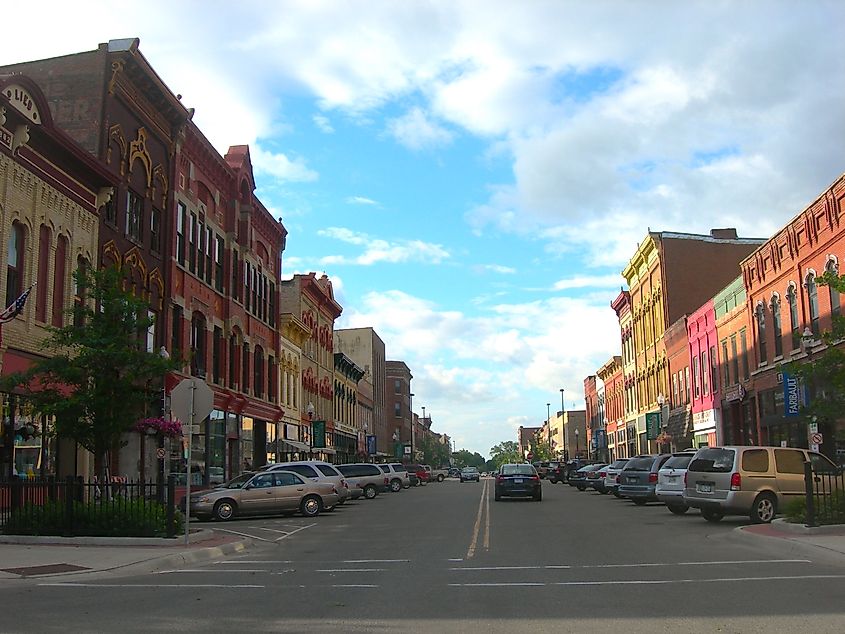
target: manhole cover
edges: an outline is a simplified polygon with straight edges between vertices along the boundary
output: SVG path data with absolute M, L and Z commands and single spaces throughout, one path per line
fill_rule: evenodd
M 37 566 L 0 569 L 2 571 L 23 576 L 34 576 L 88 570 L 91 568 L 64 563 L 52 564 Z

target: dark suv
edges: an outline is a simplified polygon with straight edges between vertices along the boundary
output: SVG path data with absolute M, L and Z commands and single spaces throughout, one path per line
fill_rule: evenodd
M 656 493 L 656 487 L 658 480 L 658 472 L 662 466 L 673 454 L 641 455 L 629 460 L 618 476 L 619 487 L 618 492 L 621 497 L 630 498 L 636 505 L 643 505 L 651 501 L 658 501 Z

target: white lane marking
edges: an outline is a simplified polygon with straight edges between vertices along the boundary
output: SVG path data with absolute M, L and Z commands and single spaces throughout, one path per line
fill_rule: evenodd
M 212 573 L 216 574 L 220 571 L 211 569 L 180 569 L 176 570 L 167 570 L 154 572 L 157 574 L 170 574 L 193 573 Z M 226 573 L 238 573 L 259 572 L 264 573 L 269 571 L 262 569 L 226 569 Z
M 589 586 L 622 585 L 660 585 L 682 583 L 695 584 L 704 583 L 770 581 L 845 579 L 845 575 L 796 575 L 794 576 L 750 577 L 724 578 L 694 579 L 643 580 L 577 581 L 538 583 L 515 582 L 491 583 L 449 583 L 450 587 L 508 587 L 531 586 Z
M 334 584 L 330 587 L 337 588 L 379 588 L 379 585 L 367 584 Z
M 245 537 L 262 541 L 270 542 L 271 540 L 246 533 L 236 531 L 228 529 L 216 528 L 212 530 L 218 531 L 225 532 Z
M 231 584 L 130 584 L 106 584 L 84 583 L 69 583 L 54 582 L 52 583 L 40 583 L 39 586 L 50 587 L 80 587 L 103 588 L 169 588 L 173 589 L 184 588 L 215 588 L 238 589 L 246 589 L 265 588 L 265 585 Z
M 278 538 L 273 541 L 277 542 L 287 538 L 293 535 L 302 530 L 316 526 L 316 523 L 312 523 L 312 524 L 301 527 L 289 532 L 289 533 Z
M 486 507 L 485 527 L 484 540 L 484 550 L 489 552 L 490 538 L 490 507 L 491 487 L 487 486 Z
M 217 565 L 232 565 L 255 564 L 284 564 L 295 563 L 290 560 L 254 560 L 240 559 L 235 561 L 221 561 L 213 562 Z
M 470 559 L 474 557 L 475 552 L 477 545 L 481 524 L 482 517 L 484 509 L 485 495 L 487 491 L 488 482 L 486 480 L 483 484 L 476 520 L 473 529 L 473 534 L 471 542 L 466 555 L 466 559 Z
M 343 569 L 319 569 L 314 572 L 323 573 L 329 573 L 352 572 L 381 572 L 387 570 L 383 568 L 363 568 L 353 569 L 345 568 Z
M 356 564 L 365 563 L 410 563 L 410 559 L 361 559 L 357 560 L 342 560 L 341 563 L 352 563 Z
M 727 565 L 801 563 L 812 563 L 812 560 L 798 559 L 784 559 L 782 560 L 752 560 L 718 561 L 679 562 L 659 563 L 613 564 L 585 565 L 545 565 L 523 566 L 500 566 L 478 567 L 454 567 L 448 569 L 452 571 L 480 571 L 558 569 L 589 569 L 622 568 L 657 567 L 686 566 Z
M 449 559 L 446 561 L 455 562 L 460 562 L 465 560 L 462 558 L 451 558 L 453 559 Z
M 284 534 L 286 535 L 289 534 L 289 531 L 285 531 L 281 530 L 268 528 L 257 526 L 252 526 L 247 528 L 265 531 Z
M 496 583 L 490 582 L 488 583 L 467 583 L 463 584 L 457 583 L 450 583 L 449 586 L 454 587 L 531 587 L 544 586 L 548 584 L 540 582 L 508 582 Z

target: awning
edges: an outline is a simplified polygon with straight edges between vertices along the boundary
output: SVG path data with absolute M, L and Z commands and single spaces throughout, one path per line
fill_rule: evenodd
M 315 453 L 321 453 L 332 454 L 330 455 L 336 454 L 336 450 L 333 448 L 324 447 L 322 448 L 315 448 L 317 447 L 310 449 Z
M 310 448 L 307 444 L 300 442 L 287 439 L 280 439 L 279 441 L 281 446 L 286 447 L 292 452 L 310 452 Z
M 690 435 L 692 428 L 692 418 L 691 411 L 686 408 L 671 411 L 669 415 L 666 428 L 666 432 L 675 439 L 679 439 Z

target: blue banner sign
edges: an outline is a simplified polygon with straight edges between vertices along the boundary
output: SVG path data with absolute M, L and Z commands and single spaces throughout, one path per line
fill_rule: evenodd
M 372 456 L 376 455 L 377 451 L 377 435 L 367 435 L 366 440 L 367 451 L 368 455 Z
M 799 378 L 784 371 L 783 376 L 784 404 L 784 417 L 795 417 L 799 415 L 801 404 L 801 392 Z

